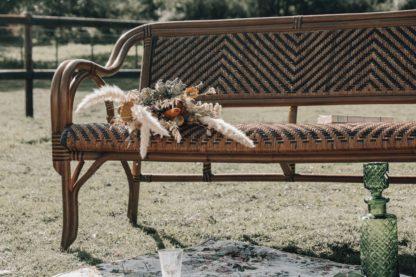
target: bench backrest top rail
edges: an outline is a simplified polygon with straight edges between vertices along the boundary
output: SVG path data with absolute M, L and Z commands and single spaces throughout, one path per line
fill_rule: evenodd
M 219 94 L 206 99 L 220 102 L 224 105 L 232 106 L 354 104 L 377 103 L 416 103 L 416 10 L 407 11 L 380 13 L 281 17 L 221 20 L 186 21 L 148 24 L 144 27 L 146 36 L 141 86 L 153 85 L 160 79 L 164 80 L 178 78 L 189 84 L 196 84 L 202 81 L 205 87 L 215 87 Z

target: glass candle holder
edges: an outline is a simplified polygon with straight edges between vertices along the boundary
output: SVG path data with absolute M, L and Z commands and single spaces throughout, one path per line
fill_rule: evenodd
M 182 260 L 183 250 L 181 249 L 164 249 L 158 251 L 161 267 L 162 277 L 180 277 L 181 275 Z

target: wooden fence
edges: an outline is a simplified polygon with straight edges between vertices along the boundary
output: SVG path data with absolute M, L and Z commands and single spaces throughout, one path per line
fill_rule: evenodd
M 32 26 L 35 25 L 51 27 L 93 27 L 98 28 L 102 27 L 121 28 L 132 28 L 147 23 L 144 21 L 122 20 L 91 18 L 46 16 L 36 16 L 27 13 L 23 15 L 0 15 L 0 25 L 24 25 L 24 69 L 0 70 L 0 80 L 9 80 L 18 79 L 25 80 L 25 104 L 26 116 L 33 117 L 33 81 L 36 79 L 52 79 L 54 73 L 54 69 L 34 69 L 32 54 L 33 47 L 32 38 Z M 138 78 L 141 69 L 126 69 L 119 72 L 113 77 L 120 78 Z

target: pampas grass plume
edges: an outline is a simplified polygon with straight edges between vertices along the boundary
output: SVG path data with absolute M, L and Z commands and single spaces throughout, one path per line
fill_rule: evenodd
M 106 85 L 98 89 L 94 89 L 94 92 L 84 97 L 77 107 L 76 112 L 79 112 L 88 108 L 94 105 L 105 102 L 106 101 L 125 102 L 127 100 L 127 96 L 125 92 L 118 87 L 114 85 Z
M 223 119 L 219 118 L 212 118 L 208 116 L 203 116 L 205 117 L 200 117 L 199 120 L 202 124 L 207 125 L 209 129 L 210 128 L 214 129 L 225 136 L 236 141 L 237 142 L 251 148 L 254 148 L 255 146 L 252 140 L 245 134 L 243 132 L 232 125 L 224 121 Z
M 146 157 L 148 146 L 150 145 L 151 131 L 162 136 L 170 136 L 169 133 L 159 122 L 147 109 L 147 108 L 141 105 L 135 105 L 131 108 L 133 117 L 135 122 L 141 122 L 140 133 L 140 154 L 143 159 Z

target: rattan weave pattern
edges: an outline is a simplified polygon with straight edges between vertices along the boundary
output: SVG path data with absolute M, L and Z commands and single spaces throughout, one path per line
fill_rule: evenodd
M 382 149 L 390 150 L 403 149 L 416 149 L 416 121 L 411 122 L 395 123 L 388 122 L 384 123 L 334 124 L 329 125 L 309 124 L 252 124 L 236 125 L 255 141 L 256 148 L 252 149 L 243 146 L 215 132 L 208 136 L 205 127 L 198 125 L 187 126 L 182 128 L 183 140 L 179 145 L 171 138 L 165 138 L 153 137 L 149 152 L 218 152 L 240 152 L 245 153 L 256 152 L 275 153 L 298 152 L 320 152 L 341 150 Z M 64 131 L 61 138 L 61 144 L 73 151 L 104 151 L 137 152 L 139 148 L 139 141 L 137 136 L 130 137 L 126 127 L 95 123 L 93 124 L 74 124 Z
M 410 26 L 393 27 L 312 31 L 297 33 L 247 33 L 174 37 L 156 37 L 153 41 L 153 51 L 151 65 L 151 86 L 159 79 L 167 80 L 178 77 L 186 83 L 193 84 L 203 81 L 206 87 L 213 86 L 223 95 L 243 95 L 250 98 L 260 97 L 266 93 L 268 97 L 291 96 L 302 96 L 311 97 L 325 94 L 336 95 L 364 95 L 386 93 L 403 93 L 416 95 L 416 59 L 414 55 L 416 51 L 416 27 Z

